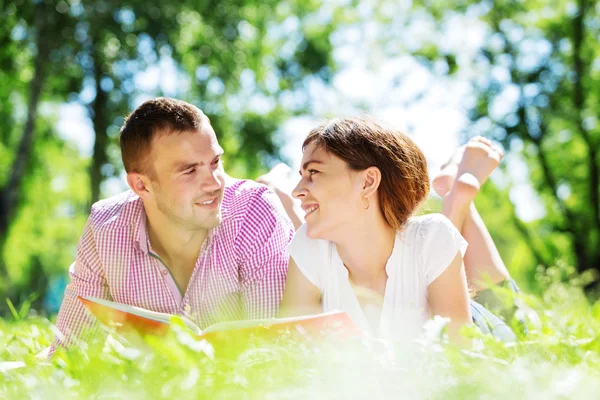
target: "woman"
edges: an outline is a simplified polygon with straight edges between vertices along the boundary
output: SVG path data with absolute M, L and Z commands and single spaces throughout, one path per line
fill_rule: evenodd
M 462 225 L 469 212 L 469 206 L 479 187 L 498 164 L 503 155 L 482 138 L 473 139 L 465 148 L 457 178 L 445 203 L 445 216 L 439 214 L 411 217 L 430 191 L 425 156 L 407 136 L 366 119 L 350 118 L 328 122 L 311 131 L 303 145 L 301 178 L 292 195 L 301 201 L 306 223 L 299 228 L 289 248 L 291 257 L 281 309 L 281 316 L 302 315 L 340 309 L 346 311 L 359 326 L 373 334 L 391 338 L 410 338 L 417 335 L 423 323 L 434 314 L 450 318 L 448 333 L 453 342 L 462 342 L 459 332 L 461 327 L 471 323 L 472 317 L 463 260 L 467 244 L 456 227 Z M 486 311 L 476 306 L 472 309 L 478 316 Z

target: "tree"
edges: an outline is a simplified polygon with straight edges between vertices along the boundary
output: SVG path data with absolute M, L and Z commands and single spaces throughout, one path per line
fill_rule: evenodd
M 525 224 L 513 212 L 511 218 L 538 263 L 548 267 L 560 259 L 575 266 L 579 272 L 597 271 L 600 264 L 600 163 L 598 156 L 600 145 L 598 80 L 599 72 L 598 64 L 600 19 L 594 1 L 579 0 L 575 3 L 559 0 L 550 2 L 504 0 L 475 2 L 458 1 L 441 9 L 432 2 L 417 6 L 421 11 L 427 6 L 440 27 L 458 12 L 465 16 L 477 16 L 478 21 L 486 24 L 482 46 L 472 59 L 457 66 L 456 61 L 462 54 L 433 46 L 421 54 L 425 63 L 432 66 L 437 62 L 447 62 L 449 74 L 477 70 L 470 80 L 477 98 L 470 108 L 468 135 L 484 134 L 499 141 L 508 149 L 519 154 L 526 160 L 530 170 L 530 182 L 545 206 L 546 216 L 542 219 Z
M 16 140 L 10 130 L 12 125 L 8 123 L 2 136 L 4 146 L 14 151 L 10 165 L 4 172 L 3 183 L 0 189 L 0 253 L 3 249 L 9 228 L 18 209 L 21 191 L 32 151 L 39 104 L 52 69 L 57 66 L 53 62 L 61 56 L 53 45 L 54 40 L 58 41 L 61 33 L 68 36 L 69 32 L 62 31 L 57 27 L 63 27 L 68 21 L 68 16 L 55 10 L 51 2 L 43 2 L 37 7 L 24 6 L 19 8 L 13 5 L 6 10 L 7 18 L 7 25 L 3 27 L 1 40 L 7 47 L 3 61 L 5 67 L 2 78 L 6 82 L 11 80 L 18 81 L 21 73 L 15 52 L 22 51 L 29 53 L 32 58 L 28 66 L 31 71 L 31 78 L 27 85 L 19 85 L 24 93 L 26 116 L 21 135 Z M 8 105 L 16 99 L 12 98 L 17 92 L 8 90 L 2 92 L 3 102 L 6 106 L 7 121 L 15 120 L 11 113 L 15 111 Z M 10 39 L 16 28 L 29 32 L 33 40 L 29 42 Z M 0 277 L 4 282 L 8 277 L 6 267 L 0 260 Z M 2 87 L 11 88 L 14 83 Z
M 493 50 L 489 45 L 482 49 L 491 68 L 502 64 L 510 72 L 510 80 L 503 83 L 493 80 L 480 88 L 480 101 L 472 116 L 475 123 L 484 118 L 489 118 L 496 135 L 509 147 L 517 140 L 524 142 L 529 164 L 532 171 L 531 181 L 546 205 L 547 217 L 537 224 L 536 233 L 545 239 L 539 253 L 544 255 L 544 264 L 549 265 L 557 258 L 562 258 L 574 264 L 580 272 L 598 268 L 600 264 L 600 170 L 598 156 L 600 133 L 597 127 L 598 114 L 597 75 L 592 66 L 600 48 L 596 39 L 598 35 L 598 16 L 590 1 L 579 0 L 576 6 L 568 2 L 555 2 L 552 10 L 535 2 L 528 2 L 517 8 L 512 2 L 496 2 L 488 17 L 492 29 L 491 38 L 498 38 L 502 44 Z M 504 115 L 493 115 L 490 111 L 494 103 L 509 87 L 519 95 L 512 110 Z
M 176 16 L 185 28 L 172 32 L 169 42 L 173 45 L 173 56 L 191 78 L 189 89 L 180 95 L 196 104 L 207 113 L 225 151 L 225 160 L 228 172 L 238 177 L 252 177 L 265 169 L 265 160 L 278 158 L 279 147 L 274 135 L 284 120 L 308 109 L 307 101 L 297 101 L 305 97 L 308 81 L 312 79 L 327 81 L 332 73 L 330 34 L 335 24 L 316 24 L 313 19 L 320 8 L 319 3 L 296 1 L 257 1 L 240 0 L 227 2 L 190 0 Z

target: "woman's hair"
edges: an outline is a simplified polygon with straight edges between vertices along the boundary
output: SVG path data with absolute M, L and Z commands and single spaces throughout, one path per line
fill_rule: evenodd
M 425 156 L 412 140 L 402 133 L 382 126 L 373 120 L 364 118 L 346 118 L 331 120 L 319 126 L 311 131 L 303 143 L 303 151 L 310 144 L 314 144 L 317 148 L 321 148 L 345 161 L 351 170 L 361 171 L 373 166 L 378 168 L 381 173 L 381 182 L 378 191 L 378 196 L 381 210 L 387 223 L 395 229 L 401 229 L 429 193 L 430 185 Z

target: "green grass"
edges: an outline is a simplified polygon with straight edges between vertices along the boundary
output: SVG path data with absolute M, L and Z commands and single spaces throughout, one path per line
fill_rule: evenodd
M 249 346 L 226 358 L 213 357 L 210 347 L 196 341 L 178 326 L 165 338 L 149 337 L 138 343 L 110 340 L 107 345 L 91 344 L 85 349 L 58 352 L 52 361 L 41 361 L 34 356 L 48 346 L 53 340 L 52 325 L 48 320 L 31 314 L 20 320 L 0 321 L 0 399 L 69 399 L 74 398 L 123 399 L 272 398 L 376 399 L 385 398 L 471 399 L 492 398 L 531 399 L 597 398 L 600 390 L 600 304 L 590 304 L 577 286 L 551 282 L 541 298 L 529 300 L 539 310 L 540 322 L 524 340 L 510 346 L 484 337 L 484 349 L 464 351 L 441 343 L 435 328 L 418 343 L 403 345 L 365 339 L 347 342 L 299 342 L 286 337 L 275 343 L 257 339 Z

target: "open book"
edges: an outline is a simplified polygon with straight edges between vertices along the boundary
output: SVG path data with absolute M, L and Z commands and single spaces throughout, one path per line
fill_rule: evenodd
M 220 322 L 212 325 L 202 330 L 192 321 L 184 316 L 176 315 L 182 320 L 186 327 L 201 338 L 210 341 L 223 341 L 227 335 L 239 337 L 257 334 L 264 336 L 275 336 L 280 334 L 284 331 L 290 331 L 312 336 L 320 336 L 324 334 L 333 334 L 345 336 L 355 336 L 360 334 L 359 330 L 346 312 L 338 311 L 298 317 L 250 320 Z M 118 331 L 130 329 L 142 334 L 163 335 L 167 333 L 172 315 L 148 310 L 103 299 L 88 296 L 78 298 L 101 323 Z

